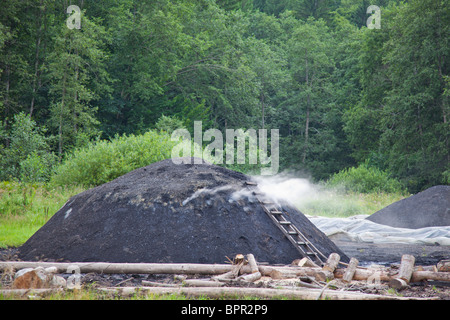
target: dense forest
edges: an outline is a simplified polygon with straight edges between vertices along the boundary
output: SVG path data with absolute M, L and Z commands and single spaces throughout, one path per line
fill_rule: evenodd
M 280 170 L 291 169 L 305 173 L 317 180 L 325 180 L 341 170 L 362 165 L 376 168 L 397 179 L 413 193 L 433 185 L 450 183 L 450 85 L 449 68 L 450 13 L 448 0 L 188 0 L 78 0 L 2 0 L 0 11 L 0 180 L 25 179 L 28 171 L 38 168 L 45 178 L 73 151 L 103 140 L 125 135 L 142 135 L 163 123 L 192 130 L 194 120 L 203 120 L 203 129 L 252 128 L 280 129 Z M 366 11 L 371 4 L 379 7 L 377 28 L 366 23 L 375 13 Z M 72 18 L 76 11 L 66 11 L 71 4 L 81 8 L 80 29 Z

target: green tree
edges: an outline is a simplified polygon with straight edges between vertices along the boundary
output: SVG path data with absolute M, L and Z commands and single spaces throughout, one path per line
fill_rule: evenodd
M 55 43 L 52 51 L 47 57 L 47 74 L 49 81 L 49 91 L 52 101 L 50 108 L 49 125 L 55 129 L 58 140 L 58 153 L 60 160 L 64 151 L 72 147 L 84 144 L 92 137 L 98 134 L 97 128 L 98 122 L 95 116 L 96 109 L 89 103 L 101 94 L 109 91 L 109 76 L 105 68 L 106 51 L 104 47 L 107 42 L 107 35 L 104 28 L 82 15 L 82 29 L 70 29 L 64 24 L 57 23 L 55 27 Z
M 334 66 L 334 62 L 331 58 L 331 48 L 332 40 L 329 35 L 328 30 L 323 20 L 316 21 L 310 18 L 307 22 L 296 28 L 290 41 L 289 52 L 293 82 L 292 103 L 295 103 L 298 122 L 296 128 L 297 133 L 301 136 L 303 141 L 297 141 L 297 154 L 300 153 L 299 162 L 305 165 L 309 154 L 313 151 L 314 141 L 312 143 L 310 138 L 319 138 L 327 131 L 326 127 L 322 126 L 323 119 L 326 115 L 326 110 L 331 92 L 328 80 L 332 71 Z
M 388 67 L 387 72 L 391 86 L 384 100 L 385 105 L 382 114 L 382 126 L 381 148 L 388 154 L 389 168 L 408 183 L 408 187 L 413 191 L 436 184 L 444 182 L 443 172 L 449 169 L 450 158 L 449 151 L 450 126 L 448 119 L 450 112 L 447 98 L 445 94 L 445 78 L 448 74 L 449 66 L 450 13 L 447 1 L 434 1 L 430 0 L 420 1 L 414 0 L 402 6 L 394 20 L 389 41 L 384 46 L 385 55 L 383 61 Z
M 0 76 L 0 113 L 5 122 L 6 128 L 12 119 L 14 114 L 22 111 L 21 99 L 23 94 L 27 87 L 27 80 L 30 76 L 26 58 L 29 51 L 29 47 L 26 41 L 30 25 L 26 9 L 30 1 L 11 1 L 2 2 L 2 9 L 0 12 Z
M 50 150 L 49 143 L 49 139 L 44 136 L 46 130 L 37 126 L 36 122 L 32 120 L 24 113 L 20 113 L 14 116 L 14 120 L 9 130 L 7 130 L 7 137 L 9 141 L 9 145 L 5 148 L 0 150 L 0 180 L 19 179 L 24 180 L 39 181 L 46 180 L 50 177 L 52 168 L 55 162 L 55 156 Z
M 352 156 L 359 162 L 364 161 L 373 152 L 377 153 L 379 148 L 379 142 L 382 131 L 380 115 L 384 106 L 383 100 L 391 85 L 387 75 L 386 66 L 383 62 L 383 45 L 389 38 L 389 32 L 384 22 L 382 30 L 364 28 L 361 32 L 360 41 L 360 46 L 356 48 L 357 56 L 356 61 L 354 61 L 358 74 L 357 78 L 361 89 L 359 99 L 345 109 L 345 131 L 353 150 Z

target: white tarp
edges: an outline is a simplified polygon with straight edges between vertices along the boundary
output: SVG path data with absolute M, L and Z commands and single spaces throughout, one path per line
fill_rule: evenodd
M 323 232 L 332 240 L 373 243 L 398 243 L 428 245 L 437 245 L 450 246 L 450 226 L 429 227 L 417 229 L 397 228 L 379 224 L 364 219 L 368 216 L 359 215 L 347 218 L 332 218 L 313 216 L 309 216 L 310 221 Z

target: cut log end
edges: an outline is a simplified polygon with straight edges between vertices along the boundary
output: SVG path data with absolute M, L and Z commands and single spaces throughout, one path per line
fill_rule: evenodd
M 397 290 L 402 290 L 408 287 L 408 282 L 405 281 L 405 280 L 398 278 L 394 278 L 389 281 L 389 286 Z

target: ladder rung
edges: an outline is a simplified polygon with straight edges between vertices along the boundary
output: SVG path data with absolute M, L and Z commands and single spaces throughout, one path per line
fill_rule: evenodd
M 288 231 L 287 233 L 290 235 L 294 235 L 299 234 L 295 231 Z
M 304 242 L 298 241 L 297 244 L 300 245 L 306 245 L 306 242 Z
M 315 255 L 315 253 L 311 252 L 306 252 L 307 255 Z
M 282 214 L 282 212 L 277 210 L 272 210 L 274 211 L 268 211 L 272 214 Z
M 245 181 L 245 184 L 248 185 L 252 185 L 256 186 L 258 184 L 255 182 L 249 181 Z
M 282 225 L 289 225 L 292 223 L 289 221 L 280 221 L 278 222 Z

